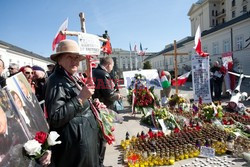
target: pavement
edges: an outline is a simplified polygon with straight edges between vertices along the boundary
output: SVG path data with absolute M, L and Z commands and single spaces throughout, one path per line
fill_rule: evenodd
M 135 136 L 142 131 L 146 132 L 147 133 L 149 129 L 150 128 L 140 123 L 141 114 L 137 114 L 134 116 L 131 115 L 131 107 L 128 103 L 126 98 L 124 98 L 123 102 L 124 106 L 124 110 L 119 112 L 119 115 L 123 117 L 123 119 L 124 119 L 122 124 L 119 123 L 115 123 L 115 129 L 114 133 L 116 140 L 112 145 L 107 145 L 107 148 L 105 156 L 104 165 L 107 166 L 120 167 L 127 166 L 127 165 L 123 163 L 122 152 L 120 145 L 121 140 L 124 140 L 126 132 L 130 133 L 130 137 L 134 135 Z M 230 164 L 230 167 L 242 167 L 240 166 L 246 167 L 250 167 L 250 164 L 248 164 L 242 159 L 233 158 L 231 157 L 224 156 L 222 157 L 218 157 L 223 160 L 226 157 L 226 159 L 231 161 L 235 163 L 234 164 Z M 173 165 L 171 166 L 177 167 L 181 167 L 181 166 L 189 164 L 191 167 L 196 166 L 195 163 L 197 164 L 199 160 L 207 161 L 203 158 L 193 159 L 195 158 L 190 158 L 190 159 L 178 161 Z M 179 94 L 182 94 L 188 98 L 192 98 L 192 84 L 190 83 L 185 83 L 187 84 L 179 88 Z M 124 87 L 120 91 L 123 96 L 127 96 L 127 91 Z M 156 89 L 156 95 L 160 96 L 160 91 Z M 175 93 L 174 87 L 171 91 L 171 93 Z M 217 166 L 215 165 L 211 165 L 211 167 L 212 167 Z M 225 98 L 224 101 L 226 101 Z

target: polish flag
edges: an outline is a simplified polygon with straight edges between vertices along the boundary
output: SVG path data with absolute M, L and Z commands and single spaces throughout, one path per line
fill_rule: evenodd
M 186 83 L 187 80 L 191 72 L 191 71 L 188 72 L 182 75 L 177 78 L 177 82 L 178 86 L 181 86 Z M 172 81 L 171 80 L 173 86 L 176 86 L 176 82 L 174 78 Z
M 61 34 L 60 31 L 66 31 L 68 27 L 68 18 L 67 18 L 60 27 L 57 33 L 56 34 L 52 44 L 52 50 L 54 51 L 57 44 L 62 40 L 66 39 L 66 35 Z
M 196 53 L 202 57 L 210 56 L 209 55 L 209 54 L 202 51 L 201 40 L 201 34 L 200 25 L 199 25 L 196 32 L 195 37 L 195 45 L 194 50 L 195 48 Z

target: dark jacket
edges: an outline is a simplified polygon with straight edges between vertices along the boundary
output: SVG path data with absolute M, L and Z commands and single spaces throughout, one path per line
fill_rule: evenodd
M 45 83 L 45 78 L 40 78 L 42 79 L 37 79 L 35 82 L 35 93 L 38 100 L 40 103 L 43 99 L 44 101 L 44 95 L 45 89 L 44 91 Z
M 63 142 L 58 145 L 52 147 L 52 157 L 56 167 L 94 167 L 99 166 L 98 150 L 99 146 L 99 130 L 97 122 L 90 108 L 90 103 L 86 100 L 82 106 L 77 98 L 80 91 L 77 87 L 75 82 L 71 80 L 62 67 L 57 65 L 55 70 L 53 74 L 49 77 L 46 83 L 45 104 L 47 109 L 48 115 L 48 120 L 50 127 L 51 131 L 57 131 L 60 135 L 59 139 Z
M 6 86 L 6 79 L 4 77 L 0 76 L 0 85 L 1 87 L 0 88 L 2 88 Z
M 107 107 L 112 109 L 113 106 L 115 101 L 118 100 L 118 93 L 117 93 L 115 88 L 114 87 L 115 85 L 109 73 L 105 70 L 99 65 L 96 69 L 93 70 L 93 79 L 95 83 L 95 92 L 93 96 L 93 98 L 99 98 L 100 101 L 104 103 Z
M 213 74 L 213 76 L 212 77 L 214 82 L 218 83 L 223 82 L 224 76 L 224 74 L 220 67 L 213 66 L 210 70 Z M 220 74 L 222 75 L 219 77 L 215 75 L 216 72 Z

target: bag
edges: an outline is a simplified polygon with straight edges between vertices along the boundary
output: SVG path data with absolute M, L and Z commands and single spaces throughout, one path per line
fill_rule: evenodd
M 116 111 L 120 111 L 124 110 L 124 108 L 122 100 L 116 100 L 114 103 L 114 110 Z

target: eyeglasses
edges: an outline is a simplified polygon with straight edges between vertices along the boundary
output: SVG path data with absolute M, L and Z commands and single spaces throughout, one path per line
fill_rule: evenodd
M 10 67 L 7 69 L 12 70 L 15 68 Z
M 35 73 L 31 72 L 25 72 L 25 74 L 30 75 L 30 74 L 33 75 Z

